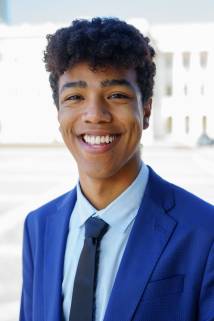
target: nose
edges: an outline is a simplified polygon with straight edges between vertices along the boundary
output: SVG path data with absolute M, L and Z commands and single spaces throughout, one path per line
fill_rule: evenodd
M 110 110 L 109 110 L 107 105 L 104 100 L 98 99 L 94 99 L 89 102 L 88 100 L 87 106 L 85 108 L 82 118 L 83 121 L 87 123 L 106 123 L 111 122 L 112 118 L 112 116 Z

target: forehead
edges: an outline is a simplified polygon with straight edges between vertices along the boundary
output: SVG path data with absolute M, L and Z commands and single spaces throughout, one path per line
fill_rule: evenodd
M 76 81 L 80 82 L 81 81 L 85 82 L 89 85 L 92 84 L 101 85 L 104 81 L 109 80 L 125 80 L 130 83 L 131 83 L 133 87 L 137 86 L 136 71 L 132 68 L 128 69 L 122 68 L 117 68 L 109 66 L 98 68 L 94 70 L 90 67 L 88 63 L 83 62 L 74 65 L 73 67 L 65 71 L 59 78 L 59 91 L 65 83 L 72 81 Z

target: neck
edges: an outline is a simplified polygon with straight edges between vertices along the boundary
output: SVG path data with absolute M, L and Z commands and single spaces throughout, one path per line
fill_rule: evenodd
M 94 178 L 80 173 L 80 182 L 81 188 L 84 194 L 90 202 L 95 208 L 99 210 L 104 208 L 107 206 L 115 199 L 125 190 L 127 189 L 130 184 L 134 181 L 138 174 L 140 170 L 141 164 L 141 160 L 140 158 L 134 161 L 128 163 L 120 170 L 116 174 L 111 177 L 105 178 Z

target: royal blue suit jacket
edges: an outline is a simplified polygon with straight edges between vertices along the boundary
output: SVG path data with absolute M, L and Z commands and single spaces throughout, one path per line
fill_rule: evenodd
M 150 168 L 149 181 L 119 268 L 106 311 L 104 321 L 214 321 L 214 207 L 210 205 L 182 189 L 167 182 L 161 178 Z M 24 228 L 23 261 L 23 285 L 20 316 L 20 321 L 62 321 L 62 286 L 64 257 L 70 217 L 76 200 L 76 188 L 66 194 L 41 207 L 27 216 Z

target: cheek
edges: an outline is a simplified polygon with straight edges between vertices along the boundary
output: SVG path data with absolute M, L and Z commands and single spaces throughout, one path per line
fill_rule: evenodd
M 143 121 L 141 113 L 140 114 L 138 110 L 134 110 L 136 111 L 133 113 L 130 125 L 130 140 L 132 143 L 132 145 L 138 145 L 140 142 L 142 134 L 143 126 Z
M 133 116 L 133 127 L 135 128 L 135 132 L 138 138 L 141 138 L 141 136 L 143 128 L 143 108 L 139 108 L 142 106 L 137 106 L 134 111 Z
M 76 118 L 74 113 L 72 113 L 69 111 L 60 111 L 58 115 L 58 119 L 60 127 L 60 130 L 63 136 L 69 133 L 71 133 L 74 127 L 75 121 Z
M 140 136 L 143 128 L 143 115 L 139 110 L 138 108 L 133 108 L 132 111 L 127 112 L 124 116 L 123 120 L 122 120 L 125 125 L 126 123 L 127 130 L 134 134 L 133 137 L 134 138 L 135 138 L 137 134 L 138 137 L 140 133 Z
M 136 144 L 138 144 L 140 141 L 142 133 L 142 122 L 140 118 L 137 119 L 136 118 L 132 125 L 131 133 L 132 135 L 131 134 L 132 141 Z
M 70 151 L 73 153 L 74 145 L 75 145 L 74 142 L 75 137 L 76 137 L 73 131 L 73 124 L 71 120 L 66 118 L 67 119 L 61 118 L 60 121 L 60 132 L 64 142 Z

